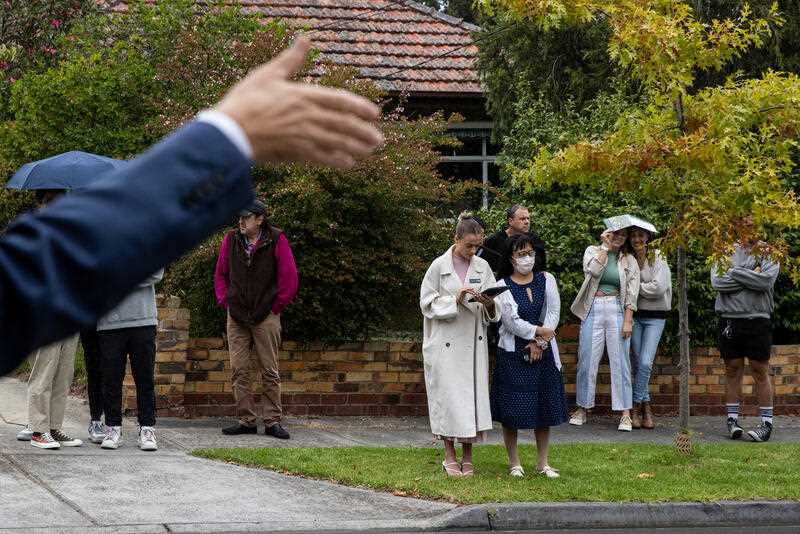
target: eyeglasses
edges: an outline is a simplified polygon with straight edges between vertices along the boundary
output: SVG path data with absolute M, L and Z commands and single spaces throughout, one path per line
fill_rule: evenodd
M 535 252 L 536 251 L 532 250 L 531 251 L 515 252 L 514 255 L 515 258 L 521 258 L 519 259 L 526 257 L 534 258 L 535 256 Z

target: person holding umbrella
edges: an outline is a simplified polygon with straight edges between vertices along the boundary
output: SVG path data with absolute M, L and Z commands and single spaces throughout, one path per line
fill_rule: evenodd
M 648 224 L 627 215 L 604 219 L 606 229 L 601 235 L 601 244 L 589 246 L 583 256 L 584 281 L 571 307 L 571 311 L 581 320 L 576 387 L 576 410 L 569 419 L 571 425 L 584 425 L 587 421 L 587 411 L 594 407 L 597 375 L 600 361 L 606 348 L 611 375 L 612 410 L 621 412 L 618 430 L 631 432 L 632 385 L 629 353 L 633 322 L 633 314 L 637 308 L 640 279 L 639 267 L 627 241 L 630 226 Z
M 32 369 L 28 384 L 29 425 L 17 434 L 17 440 L 30 441 L 33 446 L 46 449 L 57 449 L 63 446 L 81 446 L 83 441 L 66 435 L 61 429 L 67 394 L 73 378 L 78 335 L 71 335 L 65 339 L 42 348 L 34 353 Z M 73 151 L 25 164 L 6 184 L 7 189 L 34 190 L 39 210 L 71 190 L 79 190 L 87 187 L 105 172 L 121 167 L 127 162 L 79 151 Z M 95 443 L 105 433 L 99 420 L 102 413 L 101 380 L 99 356 L 94 327 L 81 332 L 80 339 L 84 349 L 91 416 L 92 420 L 88 428 L 89 439 Z
M 74 367 L 78 338 L 77 333 L 64 339 L 40 348 L 31 356 L 32 366 L 28 382 L 28 426 L 17 434 L 17 439 L 24 441 L 29 440 L 33 447 L 49 450 L 83 445 L 81 440 L 70 436 L 62 430 L 67 396 L 74 374 Z M 36 189 L 37 208 L 41 209 L 48 203 L 63 195 L 66 191 L 57 189 Z

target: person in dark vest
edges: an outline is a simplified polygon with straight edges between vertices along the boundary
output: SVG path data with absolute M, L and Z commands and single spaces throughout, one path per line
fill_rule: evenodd
M 278 355 L 281 339 L 280 313 L 291 303 L 297 292 L 298 280 L 295 262 L 287 238 L 281 230 L 268 224 L 265 205 L 257 199 L 251 207 L 240 213 L 238 229 L 228 232 L 222 242 L 214 275 L 215 295 L 220 306 L 227 309 L 227 333 L 232 372 L 232 384 L 239 422 L 221 430 L 224 435 L 257 434 L 256 418 L 257 414 L 251 386 L 250 369 L 256 368 L 262 376 L 262 415 L 266 429 L 265 434 L 281 439 L 289 439 L 290 435 L 281 425 L 282 415 Z

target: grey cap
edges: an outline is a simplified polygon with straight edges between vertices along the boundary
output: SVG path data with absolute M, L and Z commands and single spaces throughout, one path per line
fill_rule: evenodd
M 258 200 L 255 200 L 252 205 L 247 208 L 240 211 L 239 215 L 245 217 L 251 215 L 266 215 L 266 207 L 264 203 Z

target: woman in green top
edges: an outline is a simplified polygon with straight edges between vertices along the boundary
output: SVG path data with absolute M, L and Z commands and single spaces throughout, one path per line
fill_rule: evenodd
M 605 348 L 608 354 L 611 377 L 611 392 L 612 410 L 622 412 L 618 428 L 622 431 L 631 431 L 632 386 L 629 353 L 633 319 L 639 291 L 639 266 L 627 242 L 628 228 L 623 228 L 615 231 L 607 230 L 602 233 L 600 246 L 591 246 L 586 249 L 583 260 L 585 280 L 571 308 L 572 312 L 581 319 L 576 387 L 576 398 L 577 408 L 570 418 L 570 424 L 581 425 L 587 422 L 587 411 L 594 407 L 597 375 L 600 361 Z

